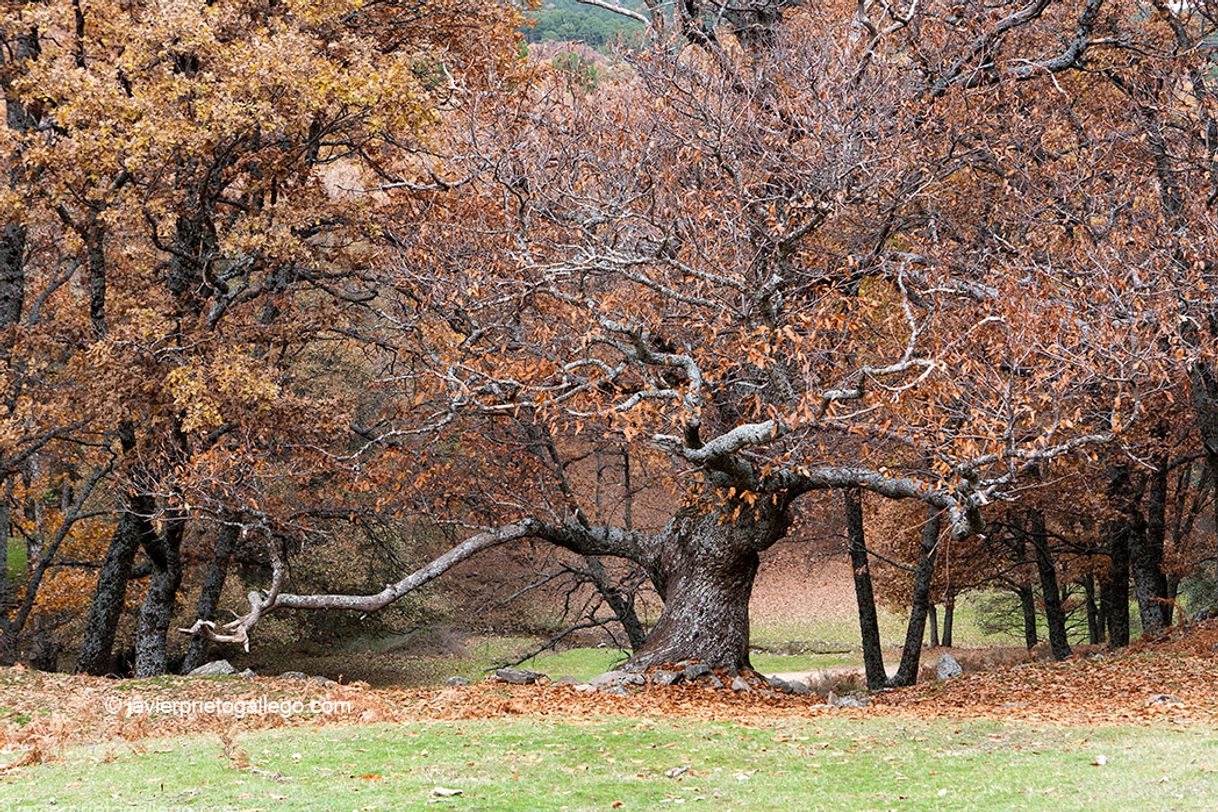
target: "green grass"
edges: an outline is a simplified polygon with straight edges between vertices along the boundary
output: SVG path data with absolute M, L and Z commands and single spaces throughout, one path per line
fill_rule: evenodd
M 9 537 L 7 544 L 6 573 L 9 579 L 15 581 L 24 578 L 28 568 L 28 551 L 24 540 L 16 537 Z
M 684 801 L 704 800 L 706 809 L 1089 809 L 1209 809 L 1218 793 L 1218 740 L 1208 730 L 1099 729 L 1048 729 L 980 722 L 915 722 L 892 720 L 788 720 L 751 728 L 738 724 L 639 719 L 512 720 L 270 731 L 239 737 L 251 768 L 239 770 L 214 739 L 182 739 L 153 742 L 144 754 L 111 753 L 106 746 L 68 751 L 64 761 L 19 769 L 0 778 L 0 806 L 7 808 L 68 808 L 85 805 L 192 808 L 389 809 L 426 808 L 436 786 L 460 789 L 465 795 L 446 803 L 454 809 L 606 809 L 618 802 L 626 809 L 655 809 Z M 676 778 L 667 773 L 687 766 L 690 771 Z M 1103 754 L 1106 766 L 1091 766 Z

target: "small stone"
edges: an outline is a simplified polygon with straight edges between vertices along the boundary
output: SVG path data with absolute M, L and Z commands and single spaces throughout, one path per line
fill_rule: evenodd
M 658 671 L 651 674 L 651 680 L 655 685 L 664 686 L 670 686 L 678 683 L 684 680 L 684 673 L 680 671 Z
M 766 683 L 772 688 L 785 693 L 792 693 L 794 689 L 793 690 L 792 684 L 776 676 L 771 676 L 766 679 Z
M 307 674 L 297 671 L 288 671 L 280 674 L 278 678 L 287 679 L 294 679 L 305 680 L 309 678 Z
M 213 676 L 230 675 L 238 673 L 236 668 L 226 659 L 223 659 L 207 663 L 194 669 L 188 673 L 188 676 Z
M 805 683 L 801 681 L 792 681 L 788 683 L 791 689 L 791 693 L 802 696 L 811 694 L 812 692 L 811 688 Z
M 706 664 L 694 664 L 687 667 L 682 671 L 685 681 L 692 682 L 711 673 L 711 669 Z
M 555 680 L 555 685 L 573 686 L 581 684 L 583 681 L 570 675 L 566 675 Z
M 309 681 L 326 687 L 338 685 L 336 681 L 327 677 L 319 675 L 309 677 Z
M 951 654 L 945 653 L 940 655 L 936 668 L 936 675 L 939 680 L 945 680 L 957 677 L 963 674 L 963 669 L 958 662 Z
M 581 693 L 589 693 L 597 691 L 597 687 L 587 683 L 583 683 L 573 686 L 574 690 Z
M 717 689 L 722 689 L 724 686 L 721 680 L 717 676 L 711 675 L 708 681 L 712 688 Z
M 1150 696 L 1150 704 L 1168 704 L 1179 703 L 1180 701 L 1177 697 L 1167 694 L 1158 694 Z
M 645 685 L 646 679 L 642 674 L 617 670 L 614 670 L 595 676 L 587 682 L 592 685 L 598 688 L 613 686 L 629 685 Z
M 619 696 L 630 696 L 630 692 L 624 687 L 619 685 L 607 687 L 602 689 L 602 692 L 607 694 Z
M 247 668 L 240 672 L 239 672 L 238 676 L 243 679 L 252 679 L 256 677 L 256 674 L 251 668 Z
M 747 681 L 742 676 L 735 676 L 731 683 L 731 689 L 736 692 L 747 692 L 751 690 Z
M 838 696 L 832 692 L 830 692 L 828 699 L 830 705 L 836 707 L 859 708 L 866 707 L 869 702 L 869 698 L 864 695 L 855 694 L 851 695 Z
M 467 686 L 471 684 L 471 680 L 465 677 L 457 675 L 459 676 L 453 676 L 447 679 L 445 683 L 448 686 Z
M 510 684 L 521 685 L 526 685 L 533 684 L 546 675 L 540 673 L 517 669 L 505 668 L 496 670 L 494 675 L 496 680 Z
M 457 797 L 463 795 L 463 790 L 459 789 L 447 788 L 438 786 L 432 789 L 431 796 L 439 798 L 446 798 Z

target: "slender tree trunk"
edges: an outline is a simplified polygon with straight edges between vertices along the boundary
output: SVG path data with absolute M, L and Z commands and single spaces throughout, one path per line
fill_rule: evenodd
M 1083 581 L 1085 596 L 1085 605 L 1087 617 L 1089 643 L 1097 644 L 1103 641 L 1103 620 L 1096 603 L 1096 596 L 1095 581 L 1093 575 L 1087 575 Z
M 1026 648 L 1030 651 L 1035 648 L 1039 641 L 1038 637 L 1037 618 L 1034 591 L 1031 585 L 1017 588 L 1017 592 L 1021 604 Z
M 1166 534 L 1166 508 L 1168 484 L 1167 460 L 1160 457 L 1156 470 L 1150 479 L 1145 526 L 1144 531 L 1132 534 L 1130 538 L 1130 562 L 1143 633 L 1153 635 L 1164 629 L 1169 623 L 1166 611 L 1167 581 L 1162 567 Z
M 112 671 L 112 651 L 125 602 L 126 591 L 135 555 L 140 546 L 147 543 L 153 532 L 149 518 L 154 508 L 151 498 L 144 495 L 130 495 L 127 500 L 102 561 L 94 594 L 89 610 L 76 667 L 78 673 L 105 675 Z
M 1129 547 L 1127 530 L 1122 528 L 1111 539 L 1111 562 L 1109 579 L 1105 586 L 1108 609 L 1106 618 L 1109 646 L 1114 648 L 1128 645 L 1130 636 L 1129 599 Z
M 954 598 L 949 598 L 945 604 L 942 638 L 942 646 L 949 648 L 953 647 Z
M 205 574 L 199 598 L 196 614 L 197 620 L 212 620 L 221 596 L 229 567 L 231 556 L 239 535 L 239 527 L 235 524 L 230 523 L 222 526 L 217 534 L 212 558 Z M 181 669 L 181 673 L 186 673 L 205 663 L 209 645 L 205 637 L 200 635 L 191 638 Z
M 928 606 L 927 623 L 929 638 L 929 648 L 938 648 L 940 645 L 937 606 L 933 602 Z
M 909 623 L 898 671 L 888 683 L 892 687 L 914 685 L 917 679 L 927 615 L 941 520 L 939 510 L 928 506 L 928 518 L 923 531 L 911 605 Z
M 857 491 L 846 489 L 843 493 L 848 542 L 848 549 L 853 575 L 857 603 L 866 680 L 869 689 L 876 690 L 883 687 L 887 679 L 883 658 L 882 645 L 870 572 L 861 499 Z
M 1130 634 L 1129 609 L 1129 595 L 1131 536 L 1143 531 L 1141 515 L 1135 504 L 1135 488 L 1127 466 L 1122 465 L 1112 468 L 1108 490 L 1108 502 L 1118 515 L 1108 523 L 1107 532 L 1109 540 L 1110 569 L 1104 592 L 1107 602 L 1106 624 L 1108 629 L 1108 646 L 1114 648 L 1128 645 Z
M 1029 514 L 1029 527 L 1042 589 L 1049 640 L 1054 659 L 1063 660 L 1070 656 L 1071 650 L 1067 637 L 1065 613 L 1058 584 L 1056 567 L 1052 557 L 1042 512 L 1033 509 Z
M 734 519 L 728 509 L 707 514 L 681 513 L 657 539 L 658 551 L 647 569 L 664 602 L 662 613 L 643 646 L 629 660 L 625 668 L 636 671 L 673 662 L 694 661 L 733 672 L 751 668 L 749 656 L 749 602 L 759 562 L 758 553 L 785 535 L 791 521 L 785 509 L 766 508 L 760 501 L 755 507 L 745 506 Z M 759 519 L 753 510 L 763 514 Z
M 153 563 L 152 577 L 140 613 L 136 644 L 135 677 L 140 678 L 160 675 L 168 672 L 168 633 L 182 576 L 180 550 L 184 524 L 184 519 L 176 518 L 167 522 L 161 535 L 157 540 L 156 551 L 149 550 Z

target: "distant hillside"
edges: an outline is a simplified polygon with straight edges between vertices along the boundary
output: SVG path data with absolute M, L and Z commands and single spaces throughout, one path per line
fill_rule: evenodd
M 529 42 L 556 41 L 581 41 L 595 48 L 600 48 L 612 43 L 620 37 L 630 38 L 639 32 L 640 27 L 638 23 L 622 15 L 580 3 L 575 0 L 551 0 L 533 14 L 536 24 L 525 32 Z M 625 0 L 622 5 L 633 5 L 629 0 Z

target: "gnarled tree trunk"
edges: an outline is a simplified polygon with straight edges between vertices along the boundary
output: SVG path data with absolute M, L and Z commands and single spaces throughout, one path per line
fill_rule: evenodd
M 180 518 L 166 523 L 155 550 L 148 549 L 154 565 L 151 580 L 140 614 L 136 644 L 135 677 L 140 678 L 165 674 L 169 668 L 167 637 L 182 576 L 180 548 L 184 525 Z
M 655 540 L 654 557 L 646 567 L 664 602 L 662 613 L 643 646 L 628 660 L 627 669 L 637 670 L 672 662 L 695 660 L 715 668 L 737 671 L 751 668 L 749 656 L 749 602 L 759 562 L 758 553 L 786 534 L 790 521 L 787 512 L 759 499 L 755 508 L 745 505 L 734 519 L 729 512 L 736 508 L 730 504 L 721 510 L 699 514 L 683 510 Z
M 154 508 L 151 498 L 144 495 L 131 495 L 128 499 L 105 553 L 99 573 L 94 596 L 91 602 L 76 666 L 77 673 L 104 675 L 112 671 L 112 651 L 125 601 L 127 586 L 136 552 L 142 544 L 147 544 L 154 533 L 149 518 Z

